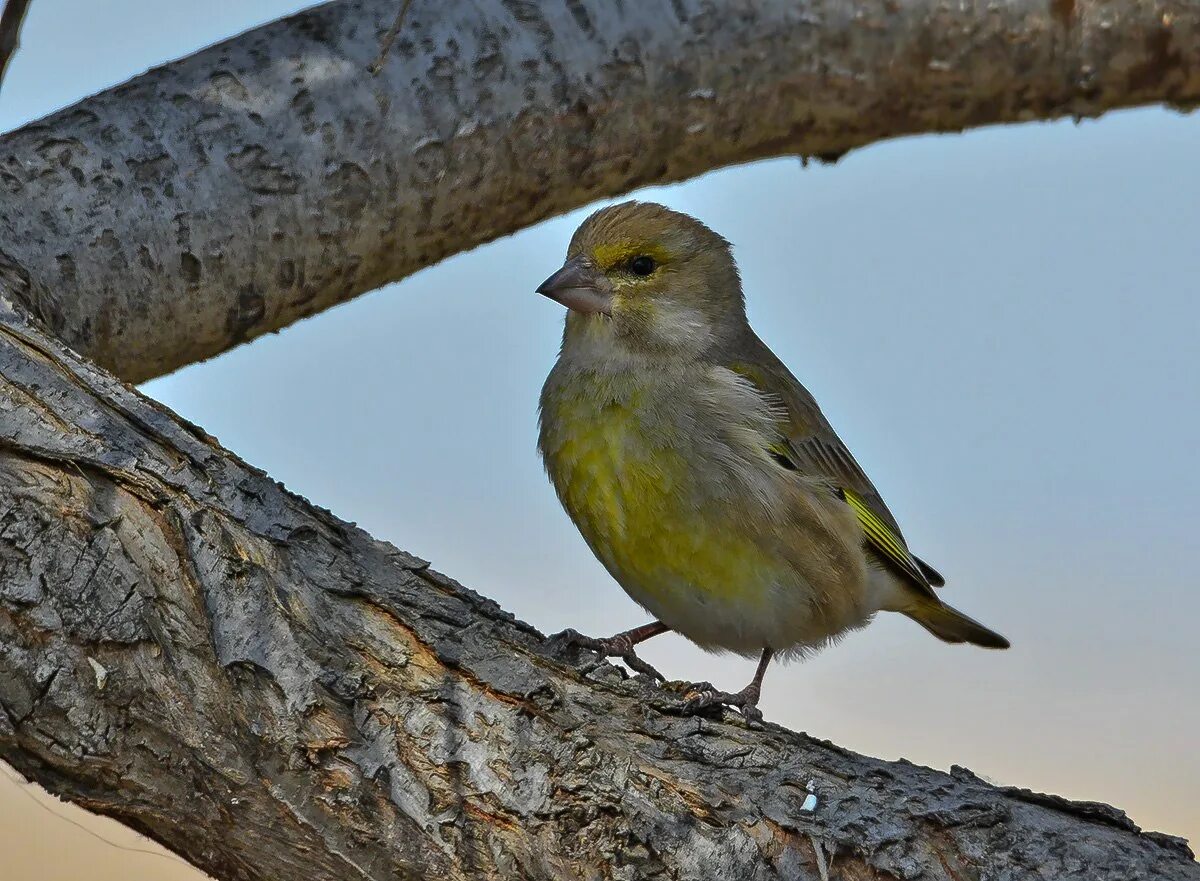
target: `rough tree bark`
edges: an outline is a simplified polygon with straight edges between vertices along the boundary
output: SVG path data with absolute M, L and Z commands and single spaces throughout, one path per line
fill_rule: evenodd
M 908 764 L 879 762 L 774 726 L 752 731 L 732 715 L 718 721 L 675 716 L 676 696 L 599 663 L 570 668 L 544 655 L 541 634 L 412 557 L 305 502 L 222 449 L 212 439 L 76 355 L 0 302 L 0 756 L 62 796 L 137 828 L 221 879 L 645 879 L 1052 879 L 1197 881 L 1200 869 L 1182 840 L 1143 832 L 1114 808 L 990 786 L 962 768 L 946 774 Z
M 447 256 L 580 204 L 649 183 L 679 180 L 719 166 L 773 155 L 834 156 L 880 138 L 1066 115 L 1087 116 L 1151 101 L 1190 107 L 1200 101 L 1200 5 L 1190 0 L 803 0 L 648 0 L 616 4 L 608 0 L 416 0 L 379 76 L 368 73 L 399 0 L 342 0 L 263 27 L 157 70 L 0 138 L 0 288 L 29 307 L 75 348 L 129 381 L 141 381 L 214 354 L 403 276 Z
M 540 634 L 408 555 L 311 506 L 67 348 L 62 340 L 134 381 L 206 357 L 468 247 L 599 196 L 770 154 L 833 155 L 882 137 L 1163 101 L 1185 106 L 1200 101 L 1200 7 L 1182 0 L 1019 0 L 1004 4 L 822 0 L 613 4 L 598 0 L 484 0 L 414 7 L 380 77 L 365 72 L 396 9 L 394 0 L 333 3 L 211 48 L 0 139 L 0 742 L 0 756 L 53 791 L 140 829 L 221 879 L 570 878 L 1200 878 L 1182 841 L 1140 831 L 1115 809 L 989 786 L 960 768 L 949 774 L 866 758 L 774 727 L 752 732 L 735 719 L 684 719 L 672 713 L 676 697 L 602 664 L 570 668 L 544 655 Z

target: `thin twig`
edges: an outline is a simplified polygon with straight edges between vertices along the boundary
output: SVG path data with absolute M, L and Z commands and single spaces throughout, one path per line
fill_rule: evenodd
M 412 0 L 403 0 L 402 4 L 392 25 L 381 42 L 379 54 L 375 60 L 368 68 L 372 75 L 377 75 L 381 70 L 394 42 L 400 31 Z
M 31 781 L 27 781 L 15 769 L 10 773 L 7 765 L 0 762 L 0 773 L 15 785 L 16 789 L 40 808 L 59 820 L 67 823 L 106 845 L 128 853 L 148 855 L 177 862 L 192 869 L 192 865 L 174 853 L 124 845 L 110 839 L 87 827 L 64 813 L 60 813 L 35 795 L 31 790 L 36 785 Z
M 7 0 L 0 18 L 0 85 L 2 85 L 7 66 L 20 44 L 19 35 L 30 0 Z
M 0 15 L 0 84 L 2 84 L 8 64 L 20 45 L 20 33 L 25 16 L 31 0 L 7 0 L 4 5 L 3 11 Z

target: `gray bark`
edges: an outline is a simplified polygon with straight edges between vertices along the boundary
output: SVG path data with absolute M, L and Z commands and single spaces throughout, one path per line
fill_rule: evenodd
M 141 381 L 230 348 L 483 242 L 600 197 L 770 155 L 833 156 L 881 138 L 1067 115 L 1087 116 L 1151 101 L 1190 107 L 1200 100 L 1200 5 L 1190 0 L 865 0 L 651 0 L 617 3 L 606 0 L 416 0 L 379 76 L 368 73 L 399 0 L 342 0 L 263 27 L 137 78 L 0 139 L 0 291 L 28 306 L 76 349 L 129 381 Z
M 678 696 L 591 660 L 569 667 L 545 654 L 541 634 L 412 557 L 307 503 L 218 446 L 213 439 L 79 357 L 0 299 L 0 756 L 46 788 L 152 836 L 219 879 L 645 879 L 1052 879 L 1198 881 L 1200 868 L 1181 839 L 1140 831 L 1120 811 L 987 784 L 962 768 L 946 774 L 902 762 L 884 763 L 775 726 L 752 731 L 734 715 L 704 720 L 677 716 Z

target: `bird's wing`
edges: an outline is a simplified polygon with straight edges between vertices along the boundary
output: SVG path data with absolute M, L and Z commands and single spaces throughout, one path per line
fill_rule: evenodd
M 855 512 L 871 549 L 918 588 L 930 591 L 930 586 L 943 586 L 944 580 L 940 574 L 909 551 L 897 523 L 876 489 L 827 421 L 813 397 L 761 340 L 754 336 L 740 344 L 724 366 L 751 382 L 780 409 L 780 438 L 768 451 L 783 467 L 791 467 L 803 474 L 824 478 Z

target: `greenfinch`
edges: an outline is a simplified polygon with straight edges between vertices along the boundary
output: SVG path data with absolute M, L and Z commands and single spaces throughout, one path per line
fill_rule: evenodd
M 1006 649 L 1008 640 L 942 602 L 933 589 L 945 584 L 938 572 L 910 552 L 892 514 L 809 394 L 749 326 L 740 278 L 727 241 L 696 219 L 656 204 L 631 201 L 598 210 L 583 222 L 570 241 L 565 264 L 536 290 L 568 308 L 560 353 L 540 395 L 539 449 L 556 494 L 596 557 L 625 591 L 657 620 L 601 641 L 567 630 L 561 638 L 644 667 L 632 649 L 637 643 L 672 629 L 706 649 L 760 658 L 754 680 L 738 693 L 723 693 L 706 685 L 686 703 L 690 710 L 726 704 L 757 720 L 763 675 L 772 657 L 800 657 L 869 622 L 878 611 L 901 612 L 943 641 Z

